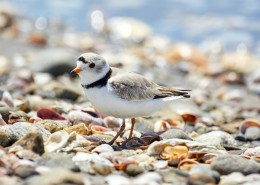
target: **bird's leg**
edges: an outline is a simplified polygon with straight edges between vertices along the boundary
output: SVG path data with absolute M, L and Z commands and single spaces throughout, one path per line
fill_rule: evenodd
M 120 129 L 116 135 L 108 144 L 111 145 L 114 143 L 117 138 L 121 135 L 125 128 L 125 120 L 124 118 L 121 126 Z
M 131 139 L 132 137 L 135 124 L 135 118 L 132 118 L 131 121 L 131 126 L 130 133 L 128 139 Z

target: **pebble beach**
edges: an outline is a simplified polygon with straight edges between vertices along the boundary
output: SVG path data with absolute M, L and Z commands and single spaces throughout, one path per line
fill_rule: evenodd
M 243 43 L 237 44 L 235 50 L 226 49 L 220 42 L 205 42 L 202 48 L 191 42 L 174 42 L 169 36 L 156 34 L 153 27 L 141 20 L 131 17 L 106 17 L 101 10 L 94 10 L 89 18 L 91 30 L 85 31 L 74 29 L 60 20 L 40 18 L 34 19 L 17 14 L 12 4 L 0 2 L 0 185 L 136 185 L 256 185 L 260 184 L 260 59 L 259 48 L 255 47 L 251 50 Z M 85 52 L 93 52 L 99 54 L 106 59 L 110 66 L 136 72 L 159 84 L 191 90 L 191 99 L 173 101 L 170 108 L 147 117 L 137 118 L 132 139 L 127 139 L 130 133 L 131 121 L 126 119 L 126 129 L 112 146 L 107 144 L 117 133 L 121 125 L 122 119 L 102 114 L 86 99 L 78 77 L 72 77 L 69 72 L 75 67 L 78 56 Z

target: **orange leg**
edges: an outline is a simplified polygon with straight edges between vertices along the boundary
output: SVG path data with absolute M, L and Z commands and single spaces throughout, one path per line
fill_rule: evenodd
M 131 121 L 131 127 L 129 137 L 128 139 L 131 139 L 132 137 L 135 124 L 135 118 L 132 118 Z
M 120 129 L 116 135 L 108 144 L 111 145 L 115 142 L 117 138 L 121 135 L 125 128 L 125 120 L 124 118 L 121 126 Z

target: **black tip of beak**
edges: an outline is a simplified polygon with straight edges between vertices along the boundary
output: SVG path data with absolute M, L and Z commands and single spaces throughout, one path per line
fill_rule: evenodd
M 76 77 L 77 75 L 77 73 L 73 70 L 70 72 L 71 76 Z

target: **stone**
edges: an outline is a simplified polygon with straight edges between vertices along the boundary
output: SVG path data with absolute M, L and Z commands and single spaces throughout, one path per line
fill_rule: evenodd
M 21 146 L 25 149 L 31 150 L 32 151 L 40 155 L 42 155 L 44 152 L 44 142 L 41 134 L 37 132 L 31 132 L 29 133 L 14 143 L 12 146 L 16 146 L 20 145 Z
M 71 158 L 72 158 L 73 155 L 65 153 L 44 153 L 46 154 L 42 155 L 43 158 L 38 160 L 37 163 L 39 165 L 48 166 L 46 167 L 53 168 L 62 168 L 71 170 L 76 171 L 80 170 L 79 169 L 74 163 Z
M 169 130 L 168 130 L 162 134 L 160 136 L 164 139 L 178 138 L 181 139 L 190 139 L 189 136 L 188 136 L 180 129 L 171 129 Z
M 9 141 L 7 133 L 2 129 L 0 129 L 0 139 L 1 137 L 0 142 L 0 146 L 1 146 L 5 147 L 9 145 Z
M 50 134 L 51 133 L 40 126 L 35 124 L 33 124 L 26 122 L 18 122 L 12 125 L 6 125 L 5 128 L 3 128 L 6 132 L 8 136 L 9 144 L 12 144 L 27 134 L 33 131 L 37 131 L 38 132 L 42 135 L 43 139 L 43 140 L 47 140 Z
M 22 178 L 27 178 L 33 175 L 35 175 L 38 173 L 35 171 L 35 167 L 26 165 L 22 166 L 24 165 L 22 165 L 18 166 L 16 169 L 15 167 L 14 174 L 15 175 Z
M 78 174 L 67 169 L 57 168 L 55 169 L 54 169 L 41 175 L 30 178 L 26 181 L 26 184 L 31 185 L 40 185 L 63 184 L 83 185 L 84 185 L 83 179 L 82 175 Z
M 260 173 L 260 164 L 252 160 L 246 159 L 242 157 L 237 156 L 227 155 L 223 154 L 216 157 L 211 164 L 211 168 L 214 170 L 218 171 L 220 174 L 225 175 L 229 174 L 233 172 L 240 172 L 246 175 L 249 174 L 256 173 Z
M 40 120 L 42 121 L 38 121 L 36 124 L 36 125 L 40 125 L 41 126 L 45 129 L 51 133 L 53 133 L 61 130 L 67 127 L 68 125 L 69 124 L 65 121 L 59 120 Z

